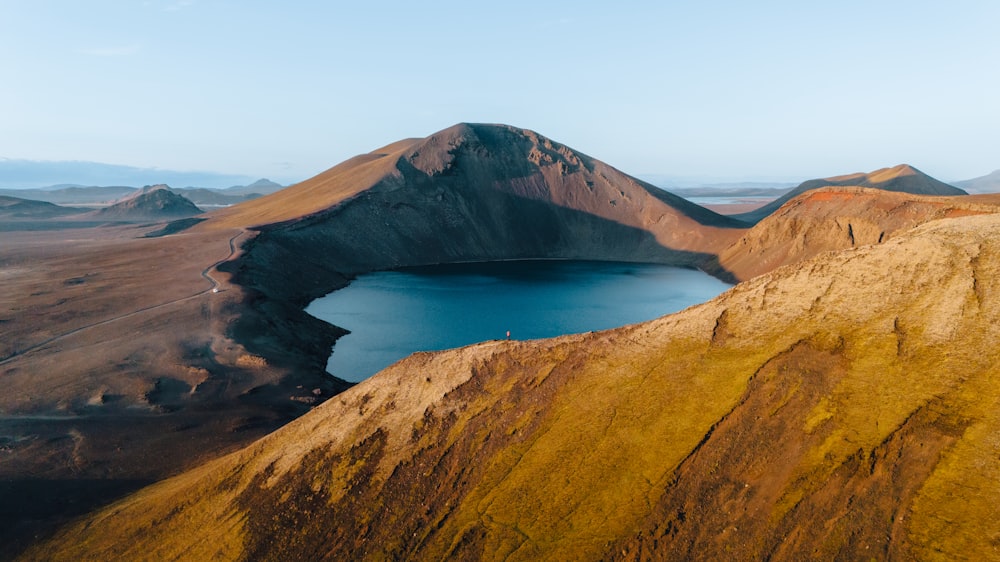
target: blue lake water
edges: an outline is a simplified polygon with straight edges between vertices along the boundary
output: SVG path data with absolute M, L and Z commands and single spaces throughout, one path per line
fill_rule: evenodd
M 493 262 L 431 266 L 379 272 L 359 276 L 349 286 L 312 302 L 306 312 L 352 332 L 337 341 L 327 367 L 331 374 L 349 381 L 360 381 L 413 352 L 446 349 L 492 339 L 503 339 L 509 329 L 512 339 L 533 339 L 605 329 L 648 320 L 709 300 L 727 289 L 728 285 L 700 271 L 660 265 L 607 262 L 546 260 Z

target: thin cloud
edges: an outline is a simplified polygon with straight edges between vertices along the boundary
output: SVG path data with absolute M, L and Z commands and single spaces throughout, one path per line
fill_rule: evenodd
M 195 0 L 178 0 L 171 3 L 164 7 L 164 11 L 177 11 L 186 8 L 195 4 Z
M 101 57 L 116 57 L 129 56 L 137 53 L 140 49 L 140 45 L 136 44 L 132 44 L 132 45 L 101 47 L 82 49 L 79 52 L 86 55 Z

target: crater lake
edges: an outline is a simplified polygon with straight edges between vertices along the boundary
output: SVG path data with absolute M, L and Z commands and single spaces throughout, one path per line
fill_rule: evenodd
M 706 301 L 732 286 L 697 270 L 654 264 L 559 260 L 527 260 L 422 266 L 360 275 L 346 287 L 315 300 L 306 309 L 309 314 L 352 332 L 337 340 L 328 364 L 328 372 L 346 381 L 359 382 L 413 352 L 454 348 L 486 340 L 506 338 L 509 330 L 511 339 L 533 339 L 607 329 L 652 319 Z

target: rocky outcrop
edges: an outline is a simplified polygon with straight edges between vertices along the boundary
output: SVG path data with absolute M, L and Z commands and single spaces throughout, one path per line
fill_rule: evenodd
M 933 221 L 876 244 L 823 255 L 758 277 L 705 304 L 651 322 L 610 331 L 531 342 L 490 342 L 453 351 L 417 354 L 362 383 L 250 447 L 137 494 L 72 527 L 30 553 L 33 559 L 156 558 L 549 559 L 892 559 L 993 558 L 1000 529 L 996 434 L 1000 431 L 997 371 L 1000 325 L 1000 215 L 984 215 Z

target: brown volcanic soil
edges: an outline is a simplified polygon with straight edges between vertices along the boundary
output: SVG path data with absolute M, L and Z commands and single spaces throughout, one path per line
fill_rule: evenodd
M 417 354 L 360 384 L 244 450 L 147 489 L 63 531 L 57 539 L 30 552 L 29 559 L 135 558 L 314 559 L 742 559 L 995 559 L 1000 527 L 999 381 L 995 367 L 1000 357 L 1000 215 L 937 220 L 879 244 L 824 255 L 756 278 L 703 305 L 647 323 L 604 332 L 530 342 L 489 342 L 453 351 Z
M 157 227 L 117 227 L 35 232 L 4 232 L 0 244 L 0 276 L 4 290 L 0 294 L 0 379 L 5 384 L 0 403 L 0 558 L 5 558 L 54 522 L 84 512 L 136 488 L 256 439 L 307 410 L 313 404 L 347 387 L 323 375 L 288 377 L 289 369 L 252 354 L 227 335 L 247 295 L 229 282 L 229 275 L 208 270 L 249 235 L 239 230 L 182 234 L 159 238 L 140 238 Z M 301 357 L 300 364 L 314 360 L 312 371 L 322 373 L 325 353 L 336 335 L 318 322 L 302 331 L 317 335 L 311 343 L 306 337 L 300 344 L 320 346 L 314 359 Z M 222 291 L 212 294 L 213 279 Z

